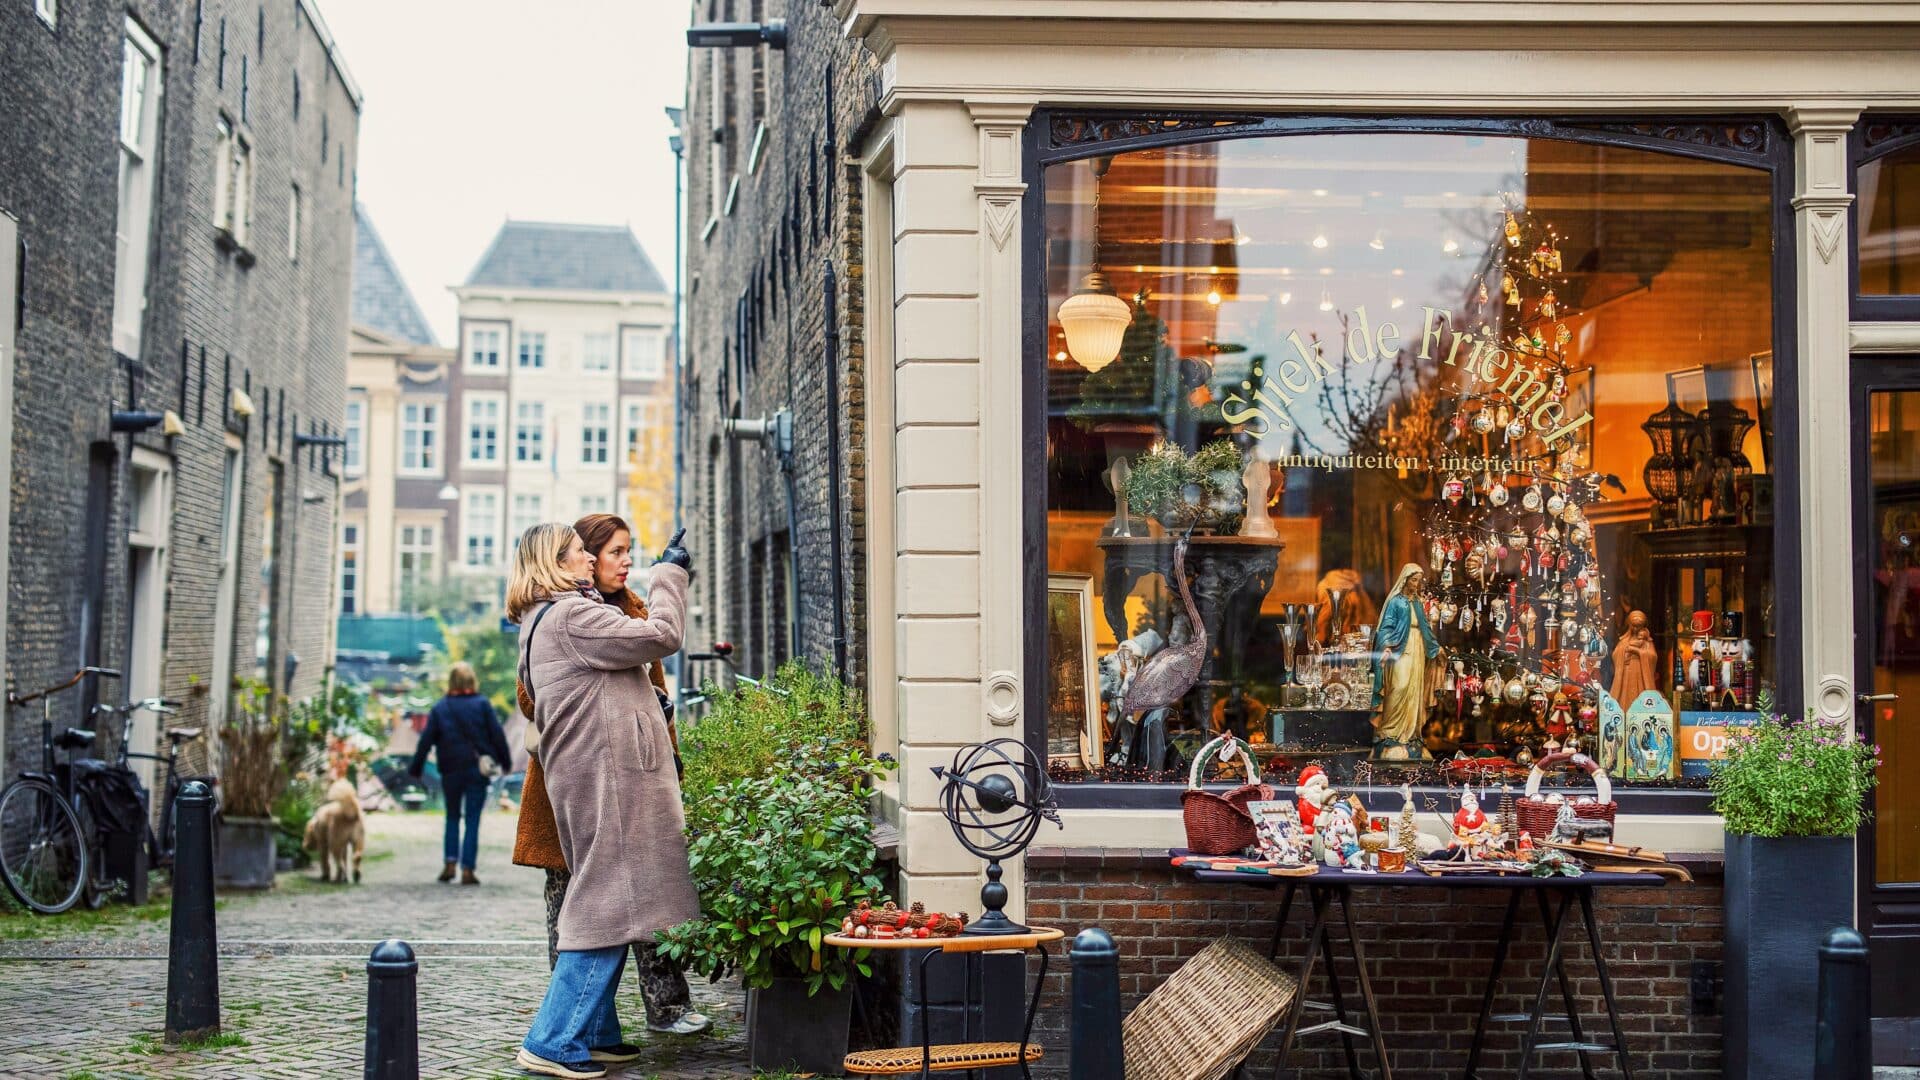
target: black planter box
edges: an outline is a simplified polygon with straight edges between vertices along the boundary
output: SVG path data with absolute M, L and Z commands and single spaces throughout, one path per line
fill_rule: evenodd
M 852 999 L 852 983 L 838 992 L 824 986 L 820 994 L 809 997 L 804 979 L 776 979 L 769 988 L 748 990 L 747 1029 L 751 1067 L 757 1071 L 775 1072 L 786 1070 L 841 1076 L 848 1047 Z
M 1812 1076 L 1819 945 L 1832 928 L 1853 925 L 1854 841 L 1852 837 L 1764 838 L 1728 833 L 1725 846 L 1725 980 L 1724 1075 L 1730 1080 L 1768 1080 Z

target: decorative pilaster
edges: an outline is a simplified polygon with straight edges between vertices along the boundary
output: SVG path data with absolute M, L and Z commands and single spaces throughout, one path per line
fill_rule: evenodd
M 1853 601 L 1848 373 L 1850 283 L 1846 248 L 1850 207 L 1848 137 L 1861 111 L 1852 107 L 1822 107 L 1790 110 L 1787 120 L 1795 142 L 1794 227 L 1796 245 L 1795 294 L 1798 300 L 1796 393 L 1800 422 L 1798 446 L 1802 625 L 1802 657 L 1805 704 L 1824 718 L 1852 718 L 1854 657 L 1851 627 Z

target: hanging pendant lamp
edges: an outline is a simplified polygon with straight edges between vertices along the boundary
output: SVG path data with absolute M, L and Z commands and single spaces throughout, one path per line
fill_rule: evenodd
M 1130 305 L 1116 295 L 1115 289 L 1100 269 L 1099 220 L 1100 184 L 1112 158 L 1104 157 L 1093 161 L 1094 188 L 1093 209 L 1093 254 L 1092 265 L 1079 290 L 1060 305 L 1057 318 L 1064 332 L 1068 354 L 1089 372 L 1098 372 L 1117 358 L 1125 331 L 1132 321 Z

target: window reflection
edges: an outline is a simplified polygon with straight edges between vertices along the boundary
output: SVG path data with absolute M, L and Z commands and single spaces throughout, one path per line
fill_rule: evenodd
M 1913 147 L 1861 164 L 1856 173 L 1858 192 L 1858 254 L 1859 292 L 1869 295 L 1895 295 L 1920 293 L 1920 147 Z
M 1186 145 L 1052 166 L 1046 172 L 1048 574 L 1092 582 L 1091 650 L 1050 645 L 1050 739 L 1058 778 L 1175 781 L 1209 735 L 1229 729 L 1257 743 L 1273 780 L 1315 761 L 1341 781 L 1435 780 L 1458 757 L 1480 762 L 1471 775 L 1520 779 L 1526 761 L 1571 745 L 1601 758 L 1618 778 L 1673 785 L 1703 771 L 1713 731 L 1772 705 L 1770 180 L 1763 171 L 1628 149 L 1532 139 L 1378 133 L 1281 137 Z M 1118 312 L 1128 320 L 1111 360 L 1093 319 Z M 1066 666 L 1101 689 L 1087 717 Z

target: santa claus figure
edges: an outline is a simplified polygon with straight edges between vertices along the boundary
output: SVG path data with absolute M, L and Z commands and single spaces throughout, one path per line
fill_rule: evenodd
M 1295 789 L 1298 813 L 1302 826 L 1310 836 L 1315 830 L 1317 817 L 1335 796 L 1330 781 L 1320 766 L 1310 764 L 1301 770 Z
M 1485 847 L 1498 830 L 1481 808 L 1477 797 L 1471 788 L 1466 788 L 1461 796 L 1460 805 L 1452 820 L 1454 834 L 1457 841 L 1471 852 Z

